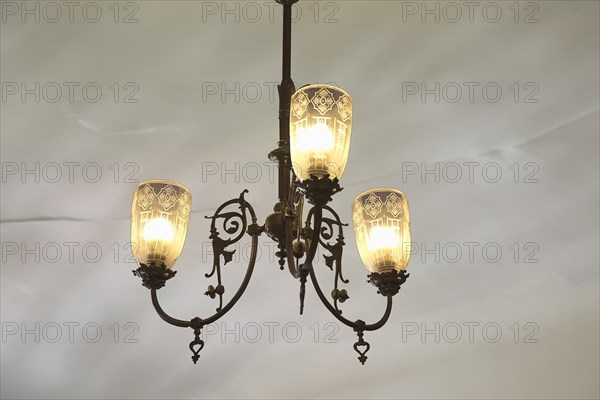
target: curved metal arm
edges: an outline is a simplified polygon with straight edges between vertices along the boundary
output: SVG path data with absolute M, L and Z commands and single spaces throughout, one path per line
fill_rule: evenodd
M 312 211 L 314 219 L 314 231 L 310 246 L 305 263 L 303 264 L 303 268 L 308 269 L 312 281 L 318 296 L 327 309 L 341 322 L 350 327 L 358 334 L 358 341 L 354 343 L 353 347 L 359 355 L 358 360 L 364 365 L 367 359 L 366 353 L 370 350 L 370 344 L 364 340 L 364 331 L 372 331 L 381 328 L 388 320 L 391 313 L 392 305 L 392 295 L 388 295 L 386 309 L 381 319 L 373 324 L 366 324 L 363 320 L 358 320 L 353 322 L 342 316 L 340 312 L 327 300 L 320 287 L 314 271 L 313 262 L 317 248 L 320 242 L 319 236 L 314 237 L 315 234 L 320 235 L 322 220 L 322 214 L 323 206 L 316 205 Z
M 172 317 L 165 312 L 160 305 L 158 300 L 157 293 L 157 289 L 151 289 L 151 293 L 152 303 L 156 311 L 161 318 L 166 322 L 173 325 L 180 327 L 191 327 L 191 321 L 186 321 L 177 319 Z
M 172 325 L 180 327 L 194 327 L 199 325 L 199 328 L 214 322 L 220 318 L 230 310 L 234 306 L 244 293 L 250 281 L 254 268 L 256 259 L 258 244 L 258 234 L 253 234 L 251 255 L 247 271 L 243 281 L 240 287 L 232 298 L 222 309 L 211 316 L 203 319 L 197 317 L 200 323 L 195 325 L 192 321 L 194 320 L 187 321 L 174 318 L 167 314 L 162 308 L 159 303 L 156 289 L 151 289 L 151 295 L 153 306 L 160 317 L 166 322 Z
M 334 300 L 333 306 L 341 315 L 342 311 L 339 307 L 339 303 L 344 303 L 349 297 L 346 289 L 339 290 L 338 286 L 340 281 L 344 284 L 348 284 L 349 280 L 343 278 L 342 264 L 343 248 L 345 244 L 343 228 L 349 225 L 344 224 L 337 213 L 330 207 L 326 205 L 322 207 L 323 211 L 327 211 L 332 217 L 326 217 L 322 214 L 321 223 L 321 228 L 317 233 L 317 237 L 322 248 L 330 253 L 329 255 L 324 255 L 326 265 L 330 270 L 334 271 L 334 288 L 331 295 Z M 307 223 L 308 225 L 314 211 L 312 208 L 307 217 Z M 335 234 L 337 226 L 337 237 L 334 242 L 330 242 Z
M 175 326 L 194 329 L 195 339 L 188 345 L 193 354 L 192 359 L 196 364 L 200 356 L 198 355 L 204 346 L 204 342 L 200 338 L 201 329 L 205 326 L 218 320 L 230 310 L 234 306 L 244 293 L 250 281 L 254 268 L 257 254 L 258 242 L 258 237 L 260 234 L 260 230 L 256 230 L 251 233 L 252 239 L 252 251 L 249 264 L 243 282 L 235 294 L 229 302 L 217 312 L 211 316 L 204 319 L 196 317 L 188 321 L 177 319 L 167 314 L 162 308 L 159 303 L 156 289 L 151 289 L 151 295 L 153 306 L 160 317 L 166 322 Z M 256 223 L 255 218 L 253 225 Z
M 194 329 L 195 339 L 188 345 L 193 353 L 192 360 L 196 363 L 200 357 L 199 353 L 205 345 L 200 338 L 201 329 L 206 325 L 215 322 L 228 312 L 239 300 L 247 288 L 255 266 L 258 248 L 258 237 L 264 229 L 258 225 L 255 213 L 250 204 L 245 201 L 244 195 L 248 191 L 243 191 L 239 198 L 225 203 L 220 207 L 212 218 L 211 231 L 211 239 L 213 240 L 214 260 L 212 272 L 205 275 L 210 278 L 216 271 L 218 279 L 218 285 L 211 297 L 215 298 L 215 293 L 219 295 L 219 301 L 220 305 L 216 313 L 204 319 L 196 317 L 188 321 L 172 317 L 163 310 L 159 303 L 156 288 L 151 288 L 151 295 L 153 306 L 160 317 L 166 322 L 175 326 Z M 221 282 L 219 257 L 224 256 L 226 263 L 231 260 L 232 252 L 227 252 L 225 248 L 241 239 L 246 232 L 252 237 L 252 249 L 246 273 L 240 286 L 229 302 L 223 308 L 222 303 L 222 296 L 224 289 Z M 219 217 L 224 219 L 223 226 L 226 233 L 233 236 L 233 238 L 221 239 L 216 227 L 216 221 Z M 222 212 L 226 207 L 233 204 L 240 204 L 240 212 Z M 246 217 L 246 211 L 250 214 L 252 222 L 248 224 Z M 206 294 L 209 294 L 211 286 Z
M 372 324 L 365 324 L 360 320 L 354 322 L 342 316 L 327 299 L 320 287 L 315 273 L 314 271 L 313 262 L 319 242 L 317 238 L 312 239 L 310 248 L 308 252 L 304 267 L 308 269 L 312 282 L 319 297 L 327 309 L 341 322 L 354 329 L 359 329 L 367 331 L 372 331 L 381 328 L 387 321 L 391 313 L 392 305 L 392 296 L 387 296 L 387 305 L 384 314 L 380 320 Z M 312 211 L 314 219 L 314 231 L 316 235 L 320 232 L 322 221 L 322 207 L 319 206 L 315 206 Z

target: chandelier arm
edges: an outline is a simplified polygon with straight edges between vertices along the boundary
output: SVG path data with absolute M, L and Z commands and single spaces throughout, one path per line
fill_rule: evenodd
M 234 306 L 246 289 L 254 269 L 257 255 L 258 245 L 258 236 L 262 233 L 264 228 L 258 225 L 256 214 L 252 206 L 246 201 L 244 195 L 249 192 L 245 189 L 240 195 L 238 199 L 233 199 L 220 206 L 212 217 L 206 217 L 212 219 L 210 237 L 213 242 L 214 261 L 213 272 L 216 267 L 218 282 L 217 289 L 210 286 L 208 291 L 205 294 L 213 298 L 219 295 L 219 307 L 213 315 L 200 321 L 202 326 L 209 324 L 217 320 L 230 310 Z M 220 266 L 220 257 L 223 256 L 225 264 L 232 260 L 232 257 L 235 251 L 226 251 L 227 247 L 239 241 L 247 232 L 252 238 L 252 246 L 251 253 L 245 277 L 241 285 L 226 306 L 223 307 L 223 295 L 225 289 L 221 281 Z M 222 225 L 226 233 L 233 236 L 233 238 L 221 239 L 216 225 L 218 219 L 224 219 Z M 227 207 L 235 204 L 239 205 L 240 212 L 223 212 Z M 251 219 L 250 225 L 247 219 L 248 213 Z
M 355 323 L 342 316 L 329 302 L 323 293 L 318 283 L 313 266 L 313 261 L 320 241 L 319 241 L 318 236 L 321 229 L 322 219 L 322 206 L 314 206 L 308 214 L 313 217 L 314 223 L 313 237 L 310 241 L 310 247 L 305 261 L 302 268 L 308 269 L 309 274 L 318 296 L 326 307 L 339 321 L 352 328 L 356 327 Z
M 205 344 L 200 337 L 202 328 L 207 325 L 216 321 L 228 312 L 237 302 L 240 299 L 247 288 L 253 272 L 256 260 L 258 247 L 258 237 L 262 233 L 264 228 L 258 225 L 256 216 L 253 209 L 244 199 L 244 191 L 238 201 L 241 207 L 242 216 L 245 221 L 246 211 L 249 211 L 253 222 L 249 225 L 244 221 L 243 225 L 245 230 L 252 238 L 252 249 L 250 258 L 244 280 L 231 300 L 223 307 L 220 306 L 215 314 L 205 319 L 196 317 L 189 321 L 180 320 L 172 317 L 163 310 L 159 303 L 155 287 L 151 289 L 151 295 L 153 306 L 160 317 L 166 322 L 172 325 L 185 328 L 188 327 L 194 329 L 194 340 L 190 342 L 189 347 L 193 354 L 192 359 L 195 365 L 200 357 L 199 353 L 203 348 Z M 220 305 L 223 299 L 220 295 Z M 218 213 L 213 220 L 213 229 L 214 227 L 214 221 Z
M 343 277 L 342 265 L 343 248 L 345 244 L 344 238 L 343 227 L 348 226 L 342 222 L 338 214 L 330 206 L 324 206 L 323 209 L 332 215 L 334 219 L 322 217 L 322 227 L 318 235 L 319 241 L 322 247 L 330 253 L 329 255 L 324 255 L 324 257 L 327 267 L 334 272 L 334 288 L 331 295 L 334 300 L 333 304 L 335 309 L 340 313 L 343 313 L 338 303 L 343 303 L 350 298 L 346 289 L 338 289 L 339 281 L 347 285 L 350 282 Z M 336 225 L 338 235 L 334 242 L 330 242 L 334 237 Z
M 230 310 L 234 306 L 244 293 L 249 283 L 255 266 L 258 246 L 258 239 L 259 233 L 254 233 L 252 236 L 252 249 L 249 264 L 243 281 L 239 289 L 233 297 L 220 311 L 205 319 L 201 319 L 203 326 L 214 322 L 220 318 Z M 163 310 L 159 302 L 156 289 L 151 289 L 151 295 L 153 306 L 160 317 L 166 322 L 172 325 L 180 327 L 191 327 L 191 321 L 180 320 L 170 316 Z
M 211 238 L 221 244 L 220 252 L 215 257 L 219 257 L 223 251 L 229 244 L 237 242 L 245 232 L 252 237 L 252 245 L 250 258 L 244 280 L 231 300 L 223 307 L 219 307 L 218 311 L 213 315 L 205 319 L 202 319 L 197 317 L 190 321 L 181 320 L 172 317 L 163 310 L 159 303 L 156 288 L 151 288 L 151 297 L 154 308 L 160 317 L 166 322 L 173 325 L 181 327 L 191 327 L 198 329 L 217 320 L 232 308 L 241 297 L 248 285 L 253 272 L 256 261 L 258 246 L 258 238 L 263 231 L 263 228 L 257 224 L 257 218 L 252 206 L 243 198 L 247 191 L 245 190 L 238 199 L 231 200 L 223 204 L 212 217 L 211 232 Z M 231 219 L 236 217 L 241 219 L 241 224 L 233 224 L 235 228 L 226 229 L 227 233 L 236 235 L 235 239 L 231 240 L 225 240 L 218 238 L 218 234 L 215 226 L 217 218 L 224 218 L 224 228 Z M 221 214 L 222 210 L 233 204 L 239 204 L 240 208 L 240 213 L 227 213 Z M 246 217 L 247 211 L 250 215 L 251 219 L 251 224 L 247 224 Z M 237 232 L 241 226 L 243 232 L 238 235 Z M 215 272 L 214 271 L 206 276 L 210 276 Z
M 238 198 L 223 203 L 217 210 L 213 216 L 205 218 L 212 220 L 209 238 L 212 240 L 213 258 L 213 262 L 212 271 L 204 276 L 210 278 L 216 274 L 217 282 L 217 286 L 209 285 L 205 294 L 213 299 L 218 296 L 219 305 L 216 311 L 220 311 L 223 306 L 223 296 L 225 292 L 225 286 L 223 285 L 221 271 L 222 266 L 221 261 L 223 257 L 223 265 L 226 265 L 233 260 L 233 256 L 236 250 L 228 250 L 229 246 L 233 245 L 242 239 L 246 233 L 254 232 L 260 235 L 261 229 L 256 223 L 256 215 L 251 205 L 246 201 L 244 195 L 249 192 L 245 189 Z M 222 219 L 222 229 L 226 237 L 222 239 L 217 224 Z M 226 211 L 227 207 L 235 205 L 239 206 L 239 211 Z M 250 227 L 248 221 L 248 213 L 252 221 Z
M 165 312 L 160 305 L 157 294 L 157 289 L 151 289 L 151 293 L 152 303 L 156 311 L 160 317 L 162 319 L 166 322 L 172 325 L 180 327 L 191 327 L 191 321 L 186 321 L 177 319 L 172 317 Z
M 252 248 L 249 262 L 247 270 L 243 281 L 241 285 L 235 294 L 228 303 L 217 312 L 211 316 L 202 320 L 202 325 L 207 325 L 216 321 L 228 312 L 237 302 L 241 297 L 247 288 L 254 270 L 257 255 L 258 243 L 258 236 L 260 235 L 259 231 L 251 234 L 252 238 Z
M 377 330 L 384 326 L 387 322 L 391 314 L 392 307 L 393 303 L 393 296 L 388 294 L 387 299 L 386 309 L 384 313 L 384 314 L 380 320 L 375 323 L 371 324 L 366 324 L 364 330 L 368 331 L 372 331 Z
M 393 300 L 391 295 L 387 296 L 387 303 L 386 308 L 382 317 L 380 320 L 372 324 L 366 324 L 360 320 L 354 322 L 342 316 L 339 312 L 329 301 L 324 294 L 318 283 L 316 275 L 314 271 L 313 260 L 319 243 L 319 239 L 313 238 L 304 266 L 308 269 L 313 285 L 318 296 L 327 309 L 341 322 L 355 330 L 373 331 L 382 327 L 388 320 L 391 313 Z M 314 234 L 318 234 L 321 228 L 322 220 L 322 206 L 315 206 L 312 210 L 314 221 Z

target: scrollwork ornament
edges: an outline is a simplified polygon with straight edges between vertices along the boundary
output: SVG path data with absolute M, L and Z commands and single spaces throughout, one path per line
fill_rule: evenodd
M 326 266 L 331 270 L 335 271 L 334 282 L 334 287 L 332 291 L 331 296 L 334 301 L 334 307 L 340 314 L 342 313 L 338 303 L 343 303 L 350 298 L 346 289 L 340 290 L 338 286 L 340 281 L 345 284 L 349 284 L 349 280 L 345 279 L 343 275 L 342 262 L 343 248 L 345 244 L 343 228 L 349 225 L 344 224 L 337 213 L 330 206 L 323 206 L 322 210 L 330 214 L 332 217 L 322 217 L 321 222 L 321 227 L 317 235 L 319 243 L 329 254 L 323 254 Z M 314 234 L 310 228 L 310 220 L 314 212 L 314 208 L 309 211 L 305 231 Z M 337 232 L 336 240 L 332 240 Z
M 210 273 L 205 274 L 206 278 L 210 278 L 216 274 L 217 278 L 217 287 L 210 286 L 205 294 L 213 299 L 219 296 L 219 306 L 216 310 L 217 312 L 221 310 L 223 306 L 223 295 L 225 291 L 221 275 L 221 256 L 225 266 L 232 261 L 235 250 L 227 251 L 228 247 L 238 242 L 248 231 L 247 209 L 251 206 L 246 201 L 244 197 L 248 191 L 246 190 L 240 194 L 239 198 L 230 200 L 219 207 L 213 216 L 204 218 L 212 219 L 209 239 L 212 241 L 213 259 L 213 265 Z M 227 238 L 222 238 L 218 228 L 217 221 L 222 220 L 221 228 Z M 237 206 L 240 211 L 225 211 L 228 207 Z M 252 225 L 253 230 L 256 227 Z

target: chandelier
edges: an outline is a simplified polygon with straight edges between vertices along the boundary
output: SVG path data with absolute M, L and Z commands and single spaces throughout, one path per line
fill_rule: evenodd
M 287 266 L 291 274 L 300 284 L 300 314 L 303 313 L 306 283 L 309 276 L 319 298 L 332 315 L 356 332 L 358 339 L 353 346 L 361 363 L 365 363 L 370 346 L 364 339 L 364 332 L 380 329 L 389 320 L 393 298 L 409 275 L 406 270 L 410 254 L 410 221 L 408 203 L 402 192 L 388 188 L 370 190 L 357 196 L 352 206 L 352 217 L 356 241 L 361 259 L 369 273 L 368 279 L 387 300 L 385 312 L 379 321 L 369 324 L 362 320 L 351 321 L 343 316 L 340 307 L 349 297 L 347 290 L 338 288 L 339 283 L 348 284 L 342 273 L 342 254 L 344 243 L 343 223 L 337 213 L 328 205 L 333 195 L 342 190 L 339 183 L 348 159 L 352 122 L 352 98 L 343 89 L 329 85 L 309 85 L 296 90 L 291 77 L 291 42 L 292 6 L 299 0 L 276 0 L 283 8 L 283 78 L 279 87 L 279 146 L 269 154 L 269 158 L 278 164 L 278 201 L 262 226 L 258 224 L 255 211 L 245 198 L 246 190 L 238 197 L 222 204 L 211 217 L 210 237 L 213 251 L 213 268 L 205 277 L 216 279 L 216 284 L 209 286 L 205 294 L 218 302 L 216 313 L 207 317 L 184 320 L 173 318 L 163 310 L 158 300 L 157 291 L 176 274 L 172 267 L 183 250 L 191 209 L 191 195 L 186 187 L 175 182 L 154 180 L 141 182 L 134 192 L 131 221 L 132 250 L 140 267 L 132 273 L 142 279 L 143 286 L 150 289 L 153 306 L 160 317 L 171 325 L 193 329 L 194 339 L 189 345 L 195 364 L 204 345 L 201 335 L 203 327 L 220 319 L 237 303 L 247 288 L 255 266 L 259 236 L 264 233 L 278 244 L 277 259 L 282 270 Z M 222 281 L 221 268 L 232 260 L 234 252 L 230 247 L 247 235 L 251 237 L 251 252 L 245 277 L 234 295 L 224 304 L 225 285 Z M 325 251 L 325 265 L 335 274 L 331 300 L 325 295 L 316 278 L 313 262 L 319 246 Z M 304 220 L 305 199 L 310 205 Z

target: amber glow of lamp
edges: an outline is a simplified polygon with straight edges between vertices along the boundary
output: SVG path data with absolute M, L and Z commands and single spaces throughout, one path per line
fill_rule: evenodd
M 148 270 L 144 266 L 159 267 L 152 270 L 171 277 L 176 273 L 172 269 L 175 262 L 180 255 L 185 241 L 191 208 L 191 196 L 189 190 L 184 186 L 175 182 L 156 180 L 140 182 L 134 193 L 131 215 L 131 242 L 133 255 L 141 266 L 140 270 L 136 271 L 138 275 L 146 273 L 148 279 Z
M 290 144 L 292 163 L 295 174 L 301 181 L 305 181 L 314 176 L 320 179 L 327 176 L 331 179 L 339 179 L 342 175 L 346 166 L 349 152 L 352 124 L 352 98 L 343 90 L 335 86 L 318 84 L 303 87 L 294 93 L 291 99 L 290 122 Z
M 395 281 L 398 274 L 403 274 L 406 269 L 410 256 L 410 217 L 408 203 L 403 193 L 395 189 L 381 188 L 367 191 L 357 196 L 353 204 L 353 223 L 357 245 L 362 262 L 370 273 L 370 280 L 381 288 L 382 279 L 390 278 L 390 282 Z

